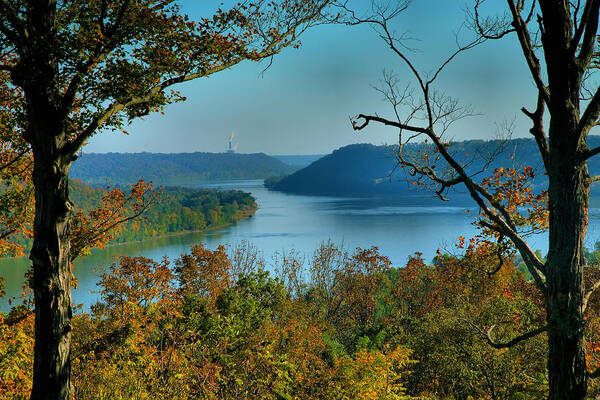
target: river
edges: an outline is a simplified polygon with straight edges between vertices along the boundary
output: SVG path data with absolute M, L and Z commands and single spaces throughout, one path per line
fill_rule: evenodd
M 217 231 L 185 234 L 140 242 L 113 246 L 93 251 L 91 255 L 75 260 L 74 267 L 80 286 L 73 291 L 73 301 L 89 307 L 97 297 L 98 268 L 109 266 L 119 255 L 136 256 L 140 255 L 158 260 L 165 256 L 173 260 L 195 244 L 202 243 L 213 249 L 219 244 L 233 244 L 247 240 L 261 250 L 266 260 L 270 260 L 274 252 L 294 249 L 309 256 L 320 243 L 329 239 L 349 249 L 377 246 L 382 254 L 388 256 L 395 266 L 403 266 L 410 255 L 420 251 L 427 262 L 433 258 L 438 248 L 455 250 L 453 244 L 458 236 L 470 237 L 477 232 L 472 224 L 473 216 L 466 211 L 473 208 L 467 204 L 455 205 L 432 199 L 430 195 L 399 198 L 389 197 L 328 197 L 295 195 L 269 191 L 262 186 L 262 180 L 226 182 L 202 186 L 216 188 L 245 190 L 256 198 L 259 208 L 253 217 Z M 7 294 L 0 302 L 0 309 L 6 311 L 9 298 L 20 295 L 23 282 L 23 274 L 28 266 L 28 258 L 0 260 L 0 276 L 5 277 Z M 596 208 L 591 211 L 589 238 L 596 239 L 600 236 L 600 210 Z M 544 237 L 536 237 L 530 241 L 531 248 L 545 250 L 547 246 Z

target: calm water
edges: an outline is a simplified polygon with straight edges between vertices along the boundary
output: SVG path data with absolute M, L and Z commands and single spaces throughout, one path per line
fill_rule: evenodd
M 465 210 L 472 208 L 467 205 L 449 205 L 426 196 L 415 196 L 408 198 L 339 198 L 292 195 L 268 191 L 262 187 L 262 181 L 240 181 L 209 185 L 226 189 L 238 189 L 250 192 L 257 200 L 259 208 L 254 217 L 219 231 L 189 234 L 131 244 L 114 246 L 95 251 L 89 256 L 75 260 L 75 270 L 80 286 L 73 293 L 74 302 L 88 304 L 94 303 L 98 268 L 108 266 L 120 255 L 136 256 L 140 255 L 156 259 L 166 256 L 173 260 L 192 246 L 201 242 L 214 249 L 218 244 L 234 244 L 243 240 L 249 241 L 261 250 L 268 262 L 275 251 L 295 249 L 309 256 L 320 243 L 329 239 L 348 248 L 378 246 L 382 254 L 388 256 L 396 266 L 404 265 L 409 255 L 420 251 L 427 261 L 431 260 L 438 248 L 454 249 L 452 245 L 459 234 L 468 237 L 475 233 L 475 229 L 471 224 L 472 218 Z M 28 259 L 0 260 L 0 273 L 7 281 L 7 296 L 0 300 L 0 309 L 7 310 L 7 298 L 20 294 L 23 281 L 23 273 L 28 265 Z M 600 238 L 600 210 L 594 209 L 591 215 L 588 238 Z M 546 250 L 546 245 L 543 236 L 530 240 L 532 248 Z

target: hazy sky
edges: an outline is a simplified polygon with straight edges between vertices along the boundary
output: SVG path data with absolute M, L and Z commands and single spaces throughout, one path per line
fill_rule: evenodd
M 352 130 L 348 117 L 361 113 L 377 113 L 391 117 L 390 108 L 373 88 L 381 78 L 382 70 L 394 71 L 404 83 L 413 82 L 401 60 L 393 55 L 373 30 L 367 26 L 352 27 L 327 25 L 316 27 L 303 36 L 301 49 L 287 49 L 275 58 L 273 65 L 262 75 L 266 63 L 246 62 L 210 77 L 187 83 L 179 88 L 188 101 L 166 107 L 165 115 L 152 115 L 134 123 L 128 130 L 131 135 L 107 132 L 96 135 L 86 148 L 86 152 L 221 152 L 226 150 L 228 135 L 234 130 L 241 153 L 263 152 L 269 154 L 306 154 L 327 153 L 346 144 L 368 142 L 376 144 L 394 143 L 397 134 L 394 130 L 374 125 L 358 134 Z M 519 110 L 523 106 L 534 108 L 535 92 L 515 37 L 511 36 L 503 40 L 489 42 L 460 56 L 437 81 L 439 89 L 473 107 L 481 115 L 461 122 L 451 133 L 454 139 L 493 138 L 497 123 L 514 120 L 518 128 L 515 136 L 527 136 L 528 122 Z M 431 71 L 456 48 L 454 32 L 459 29 L 465 18 L 466 3 L 454 0 L 418 0 L 395 21 L 396 29 L 418 39 L 410 42 L 409 46 L 420 49 L 411 54 L 420 70 Z M 193 18 L 205 17 L 220 1 L 180 0 L 183 9 Z M 463 37 L 468 39 L 469 31 L 463 28 Z

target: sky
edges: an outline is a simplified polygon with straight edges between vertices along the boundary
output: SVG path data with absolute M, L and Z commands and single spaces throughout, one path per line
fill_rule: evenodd
M 129 135 L 116 132 L 100 132 L 89 141 L 86 152 L 226 152 L 230 133 L 235 132 L 235 140 L 241 153 L 292 154 L 326 154 L 340 147 L 354 143 L 393 144 L 398 139 L 395 129 L 374 125 L 360 132 L 353 131 L 349 118 L 358 114 L 376 113 L 385 117 L 392 117 L 391 108 L 373 88 L 381 82 L 382 70 L 395 72 L 402 84 L 415 83 L 402 61 L 393 53 L 369 26 L 320 25 L 303 34 L 300 49 L 288 48 L 274 58 L 272 65 L 262 74 L 268 63 L 245 62 L 212 76 L 183 84 L 178 88 L 188 101 L 167 106 L 164 115 L 154 114 L 134 122 L 128 129 Z M 462 55 L 450 64 L 437 81 L 436 89 L 459 100 L 462 104 L 472 106 L 477 115 L 458 123 L 448 135 L 455 140 L 495 138 L 498 129 L 505 121 L 514 122 L 516 128 L 513 137 L 528 137 L 528 120 L 519 110 L 524 106 L 532 109 L 535 105 L 535 90 L 515 36 L 509 35 L 506 39 L 488 42 Z M 413 39 L 407 43 L 413 50 L 409 54 L 421 72 L 431 72 L 456 49 L 455 32 L 464 40 L 470 38 L 468 29 L 461 27 L 465 20 L 465 10 L 469 3 L 455 0 L 418 0 L 394 21 L 394 28 L 399 32 L 405 32 Z M 207 0 L 179 0 L 182 10 L 195 20 L 209 15 L 223 2 Z M 357 0 L 359 6 L 367 4 L 367 0 Z

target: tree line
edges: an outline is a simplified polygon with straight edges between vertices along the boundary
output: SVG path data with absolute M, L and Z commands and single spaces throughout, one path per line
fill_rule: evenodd
M 461 255 L 439 254 L 428 264 L 416 252 L 403 267 L 395 267 L 375 248 L 350 251 L 325 241 L 309 258 L 293 251 L 280 252 L 268 263 L 254 246 L 244 242 L 227 248 L 220 246 L 213 251 L 199 244 L 176 260 L 153 260 L 142 257 L 123 257 L 102 273 L 98 289 L 101 299 L 87 311 L 73 316 L 73 388 L 76 399 L 282 399 L 419 399 L 456 398 L 503 399 L 542 398 L 548 395 L 547 342 L 544 335 L 504 348 L 521 330 L 538 327 L 546 318 L 543 300 L 532 283 L 509 258 L 492 277 L 488 273 L 497 263 L 496 257 L 479 244 L 466 244 Z M 22 305 L 0 315 L 0 399 L 27 399 L 31 385 L 33 348 L 33 311 Z M 589 365 L 600 365 L 600 297 L 594 295 L 586 312 Z M 597 268 L 586 269 L 586 279 L 598 278 Z M 600 385 L 590 384 L 590 395 L 600 394 Z
M 163 187 L 149 190 L 146 194 L 145 203 L 124 200 L 127 196 L 131 196 L 129 189 L 121 186 L 114 188 L 108 187 L 104 188 L 90 186 L 74 179 L 70 184 L 71 188 L 71 197 L 76 206 L 74 211 L 77 218 L 74 224 L 76 234 L 74 240 L 75 248 L 79 245 L 85 248 L 84 255 L 93 247 L 102 247 L 109 243 L 119 243 L 144 240 L 177 233 L 206 230 L 231 224 L 253 215 L 258 207 L 253 197 L 248 193 L 237 190 L 228 191 L 205 189 L 195 189 L 180 187 Z M 10 245 L 19 251 L 7 252 L 7 255 L 21 255 L 23 250 L 31 247 L 32 241 L 28 235 L 20 234 L 11 238 Z M 143 206 L 143 213 L 139 213 L 137 209 Z

